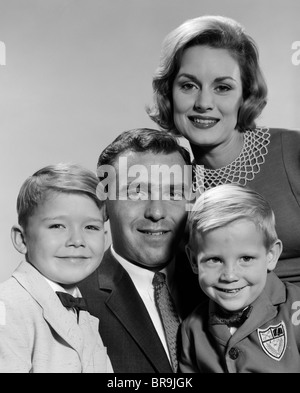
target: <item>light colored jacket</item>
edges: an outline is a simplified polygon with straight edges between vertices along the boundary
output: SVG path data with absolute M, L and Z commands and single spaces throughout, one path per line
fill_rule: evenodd
M 98 326 L 99 320 L 85 311 L 80 311 L 78 323 L 77 316 L 72 310 L 67 310 L 61 303 L 58 297 L 40 273 L 27 262 L 22 262 L 9 279 L 0 285 L 0 373 L 102 373 L 113 372 L 109 357 L 98 332 Z

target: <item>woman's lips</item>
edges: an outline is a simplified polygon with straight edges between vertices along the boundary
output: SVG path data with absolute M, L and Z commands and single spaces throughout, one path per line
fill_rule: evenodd
M 219 122 L 219 119 L 214 118 L 210 117 L 194 116 L 189 116 L 188 118 L 195 127 L 198 128 L 204 129 L 213 127 L 214 126 Z

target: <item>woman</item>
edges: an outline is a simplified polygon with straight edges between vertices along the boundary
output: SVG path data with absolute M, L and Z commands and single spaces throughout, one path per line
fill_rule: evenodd
M 269 201 L 276 215 L 278 236 L 283 241 L 284 249 L 276 271 L 280 278 L 300 284 L 300 131 L 257 127 L 255 121 L 261 113 L 266 104 L 267 88 L 259 63 L 258 52 L 255 42 L 244 31 L 241 25 L 232 19 L 216 16 L 204 16 L 187 21 L 170 33 L 163 42 L 160 64 L 153 78 L 154 98 L 154 107 L 148 110 L 149 116 L 163 129 L 184 137 L 189 141 L 194 158 L 194 189 L 207 189 L 223 183 L 235 183 L 248 186 L 261 194 Z

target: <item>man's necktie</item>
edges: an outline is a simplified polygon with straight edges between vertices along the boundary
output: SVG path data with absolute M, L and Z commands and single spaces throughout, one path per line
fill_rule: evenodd
M 63 306 L 64 306 L 67 308 L 73 308 L 77 310 L 77 312 L 81 310 L 86 311 L 87 311 L 87 304 L 85 299 L 80 297 L 80 298 L 73 297 L 73 296 L 67 293 L 63 292 L 56 292 Z
M 210 324 L 215 325 L 220 324 L 224 324 L 228 326 L 237 327 L 241 326 L 249 316 L 252 310 L 252 306 L 248 306 L 248 307 L 241 311 L 237 312 L 228 312 L 224 310 L 219 307 L 216 308 L 216 312 L 213 314 L 211 314 L 209 320 Z
M 156 306 L 159 312 L 164 328 L 165 332 L 172 365 L 173 369 L 176 374 L 177 371 L 178 364 L 177 355 L 177 337 L 180 321 L 174 304 L 168 289 L 166 282 L 166 278 L 163 273 L 157 272 L 154 276 L 153 280 L 154 292 Z

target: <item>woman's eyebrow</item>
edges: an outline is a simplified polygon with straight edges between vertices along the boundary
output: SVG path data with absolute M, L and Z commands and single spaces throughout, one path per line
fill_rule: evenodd
M 188 73 L 180 73 L 182 74 L 178 74 L 177 78 L 186 78 L 190 80 L 199 84 L 200 82 L 196 76 Z M 235 82 L 237 82 L 236 79 L 231 76 L 227 75 L 223 76 L 221 76 L 214 79 L 214 82 L 221 82 L 229 79 Z
M 235 82 L 237 82 L 236 79 L 231 76 L 223 76 L 221 77 L 217 77 L 215 80 L 215 82 L 221 82 L 225 80 L 229 79 Z
M 185 73 L 180 73 L 182 74 L 178 74 L 177 79 L 184 77 L 191 80 L 199 83 L 199 81 L 196 76 L 191 74 Z

